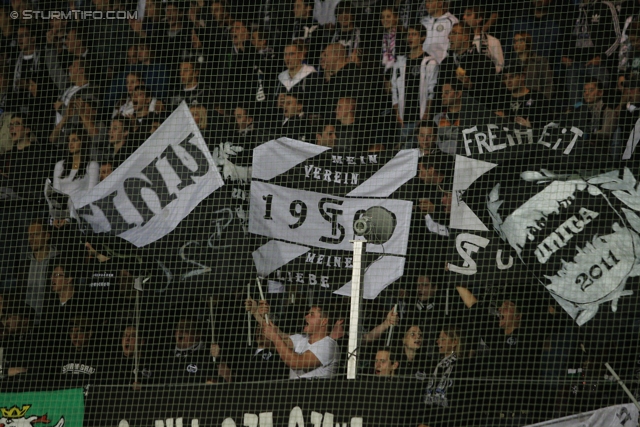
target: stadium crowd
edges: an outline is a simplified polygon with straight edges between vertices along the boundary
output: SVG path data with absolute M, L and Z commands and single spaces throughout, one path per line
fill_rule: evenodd
M 248 169 L 254 147 L 284 136 L 345 152 L 389 153 L 416 148 L 420 150 L 418 170 L 406 198 L 413 201 L 416 226 L 404 277 L 363 308 L 359 372 L 386 377 L 409 376 L 422 381 L 426 425 L 456 425 L 451 412 L 484 414 L 477 419 L 501 419 L 508 426 L 594 408 L 613 399 L 584 378 L 603 378 L 606 360 L 634 381 L 638 323 L 609 316 L 596 326 L 577 328 L 555 301 L 538 290 L 534 277 L 518 276 L 509 283 L 453 283 L 446 266 L 455 247 L 447 226 L 451 207 L 454 154 L 461 153 L 463 129 L 490 125 L 539 135 L 551 121 L 582 130 L 581 147 L 571 155 L 576 167 L 640 171 L 635 131 L 640 111 L 640 1 L 564 0 L 281 0 L 247 1 L 75 0 L 67 1 L 5 0 L 0 7 L 0 215 L 0 374 L 6 387 L 29 383 L 36 390 L 106 384 L 131 385 L 238 382 L 330 377 L 346 373 L 348 323 L 343 299 L 320 290 L 265 281 L 266 300 L 246 291 L 246 278 L 218 288 L 209 282 L 192 289 L 141 292 L 139 258 L 118 256 L 113 239 L 81 232 L 63 204 L 52 210 L 45 197 L 89 191 L 116 170 L 183 101 L 187 105 L 211 152 Z M 128 19 L 50 19 L 52 11 L 122 12 Z M 568 373 L 581 377 L 573 382 L 552 383 Z M 34 9 L 42 12 L 41 19 L 25 19 Z M 228 270 L 241 269 L 230 255 Z

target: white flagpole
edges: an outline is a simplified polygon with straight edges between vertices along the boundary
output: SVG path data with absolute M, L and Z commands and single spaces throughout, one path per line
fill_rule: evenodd
M 604 364 L 607 369 L 611 373 L 613 377 L 622 388 L 623 390 L 632 401 L 638 410 L 640 411 L 640 405 L 637 400 L 627 387 L 622 381 L 618 375 L 612 368 L 609 364 L 610 363 L 606 363 Z
M 249 311 L 247 314 L 248 321 L 247 326 L 247 345 L 250 346 L 252 345 L 252 339 L 251 334 L 252 336 L 251 327 L 252 317 L 252 313 Z M 251 297 L 251 283 L 249 282 L 247 286 L 247 297 L 250 301 Z
M 392 325 L 390 325 L 386 342 L 386 347 L 390 347 L 391 340 L 394 326 Z M 397 311 L 397 304 L 395 304 L 392 310 L 393 313 L 395 314 Z
M 214 317 L 214 310 L 213 308 L 214 298 L 212 295 L 209 300 L 209 304 L 211 331 L 211 345 L 215 344 L 215 336 Z M 216 362 L 216 358 L 217 357 L 213 356 L 212 357 L 213 362 Z
M 139 302 L 140 295 L 140 291 L 136 291 L 135 310 L 135 330 L 136 328 L 134 347 L 134 382 L 138 383 L 139 358 L 139 342 L 140 326 L 139 328 L 140 320 L 140 300 Z
M 366 242 L 366 240 L 353 240 L 353 264 L 351 287 L 350 319 L 349 328 L 348 350 L 347 375 L 347 379 L 356 379 L 357 370 L 358 332 L 358 325 L 359 319 L 363 277 L 362 270 L 362 256 Z
M 261 281 L 260 277 L 257 277 L 256 280 L 260 295 L 261 300 L 265 300 L 264 293 L 263 295 L 263 290 L 261 285 Z M 264 314 L 266 315 L 264 316 L 266 324 L 269 324 L 269 319 L 268 314 Z

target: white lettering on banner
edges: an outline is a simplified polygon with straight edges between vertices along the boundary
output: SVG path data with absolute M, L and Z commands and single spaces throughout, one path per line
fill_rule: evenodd
M 195 136 L 191 134 L 178 144 L 168 146 L 161 154 L 153 165 L 148 165 L 140 172 L 139 177 L 128 177 L 124 179 L 121 191 L 129 203 L 129 206 L 116 206 L 114 201 L 119 192 L 115 191 L 106 196 L 92 203 L 101 209 L 111 224 L 112 231 L 121 232 L 137 226 L 142 226 L 157 214 L 154 210 L 162 210 L 170 203 L 177 199 L 177 194 L 170 191 L 166 183 L 171 179 L 163 177 L 159 162 L 167 162 L 170 171 L 178 177 L 177 191 L 179 191 L 190 185 L 197 183 L 197 178 L 206 174 L 209 170 L 209 166 L 202 152 L 189 141 Z M 197 164 L 195 171 L 186 166 L 179 155 L 180 149 L 189 154 Z M 124 216 L 127 211 L 131 212 L 132 207 L 143 220 L 138 223 L 128 223 Z M 88 205 L 77 209 L 78 214 L 84 217 L 92 211 Z M 109 217 L 115 213 L 118 217 Z M 146 189 L 147 197 L 143 197 Z M 114 229 L 114 225 L 119 228 Z
M 518 145 L 529 144 L 534 144 L 533 129 L 520 130 L 503 127 L 501 128 L 494 124 L 488 124 L 485 133 L 476 126 L 462 130 L 463 141 L 466 155 L 490 153 Z M 583 135 L 583 131 L 575 127 L 561 129 L 558 124 L 553 122 L 544 126 L 537 143 L 553 150 L 562 149 L 564 155 L 570 154 L 576 143 L 578 138 Z M 546 137 L 555 137 L 549 132 L 553 129 L 558 131 L 555 142 L 550 142 L 546 141 Z M 503 141 L 507 141 L 496 145 L 496 140 Z
M 248 427 L 273 427 L 273 412 L 259 413 L 258 415 L 246 412 L 243 416 L 243 426 Z M 334 415 L 328 411 L 323 414 L 313 411 L 309 419 L 313 427 L 334 427 Z M 288 425 L 290 427 L 298 426 L 303 427 L 305 426 L 304 416 L 300 407 L 294 407 L 291 411 L 289 416 Z M 363 427 L 363 419 L 360 417 L 352 417 L 349 424 L 345 423 L 335 423 L 337 425 L 356 427 Z M 231 418 L 225 418 L 221 425 L 223 427 L 236 427 L 235 421 Z M 165 427 L 161 420 L 156 420 L 156 427 Z
M 587 272 L 582 272 L 576 276 L 575 284 L 579 285 L 582 292 L 584 292 L 598 280 L 603 277 L 604 273 L 613 269 L 620 261 L 610 249 L 606 257 L 602 257 L 599 263 L 594 264 L 590 266 Z
M 95 232 L 111 232 L 129 241 L 139 247 L 151 243 L 172 231 L 204 198 L 223 185 L 222 179 L 186 105 L 183 103 L 148 140 L 106 179 L 87 193 L 75 194 L 71 196 L 78 217 L 89 223 Z
M 495 145 L 493 143 L 497 136 L 491 131 L 499 127 L 495 125 L 487 125 L 488 135 L 482 132 L 478 132 L 478 128 L 474 126 L 473 128 L 463 130 L 462 133 L 467 155 L 471 154 L 469 146 L 471 140 L 467 138 L 467 135 L 475 133 L 474 138 L 477 144 L 478 151 L 481 155 L 483 152 L 483 147 L 490 153 L 495 151 L 504 149 L 507 147 L 506 143 Z
M 305 262 L 314 264 L 323 265 L 327 267 L 342 268 L 353 268 L 352 261 L 353 261 L 352 257 L 345 257 L 311 253 L 313 252 L 307 252 Z
M 322 169 L 321 167 L 317 167 L 313 165 L 305 165 L 305 177 L 307 178 L 340 184 L 357 185 L 359 184 L 359 174 L 350 172 L 334 171 L 327 169 Z
M 332 162 L 335 164 L 345 164 L 349 165 L 362 164 L 378 164 L 377 154 L 371 154 L 373 155 L 354 157 L 350 156 L 336 155 L 332 155 Z
M 628 427 L 634 427 L 638 426 L 638 410 L 632 402 L 627 404 L 607 407 L 591 411 L 573 415 L 554 420 L 550 420 L 527 426 L 528 427 Z
M 449 270 L 464 275 L 474 275 L 477 271 L 477 265 L 472 256 L 473 253 L 477 253 L 481 248 L 485 248 L 489 244 L 490 240 L 483 237 L 465 233 L 457 235 L 456 240 L 456 248 L 459 254 L 464 260 L 462 267 L 449 263 L 448 266 Z
M 501 270 L 505 270 L 511 268 L 513 265 L 514 260 L 512 256 L 509 256 L 509 258 L 507 262 L 507 264 L 504 264 L 502 260 L 502 253 L 503 251 L 501 249 L 497 251 L 496 256 L 496 264 L 498 269 Z
M 154 427 L 172 427 L 175 425 L 175 427 L 185 427 L 183 423 L 183 418 L 179 418 L 175 419 L 173 418 L 169 418 L 165 420 L 154 420 Z M 118 425 L 118 427 L 128 427 L 129 423 L 127 419 L 122 419 Z M 192 419 L 190 425 L 192 427 L 199 427 L 199 419 Z M 175 420 L 175 424 L 174 423 Z
M 585 208 L 580 208 L 579 214 L 582 219 L 580 220 L 574 215 L 562 224 L 552 233 L 548 236 L 539 244 L 535 250 L 535 255 L 540 263 L 546 263 L 553 254 L 568 244 L 570 239 L 575 235 L 583 231 L 586 225 L 600 214 Z
M 557 138 L 557 139 L 553 146 L 551 146 L 551 143 L 544 141 L 545 137 L 552 135 L 547 131 L 550 129 L 559 128 L 558 124 L 552 122 L 548 124 L 544 127 L 541 135 L 537 143 L 556 151 L 565 140 L 563 137 Z M 569 155 L 576 143 L 577 139 L 583 135 L 583 131 L 574 127 L 572 127 L 569 129 L 573 136 L 569 143 L 563 152 L 566 156 L 568 153 Z M 567 134 L 567 128 L 562 128 L 561 135 L 563 136 Z
M 391 237 L 383 245 L 367 245 L 368 252 L 398 255 L 405 255 L 407 246 L 412 203 L 404 200 L 347 198 L 337 197 L 315 192 L 288 188 L 254 180 L 251 184 L 250 197 L 251 203 L 249 225 L 249 231 L 256 234 L 313 247 L 326 249 L 352 251 L 349 239 L 354 235 L 353 222 L 367 209 L 374 206 L 380 206 L 388 210 L 395 216 L 396 226 Z
M 273 412 L 268 412 L 266 413 L 260 413 L 259 415 L 247 413 L 244 414 L 243 426 L 248 427 L 273 427 Z
M 95 373 L 96 369 L 93 367 L 88 365 L 77 363 L 70 363 L 65 365 L 62 370 L 63 374 L 69 373 L 76 374 L 84 374 L 91 375 Z
M 329 278 L 328 276 L 317 275 L 312 273 L 297 272 L 277 270 L 275 272 L 275 280 L 276 280 L 282 283 L 295 283 L 299 284 L 320 285 L 321 287 L 328 288 L 330 287 Z M 352 265 L 350 265 L 346 268 L 352 268 Z
M 311 413 L 310 420 L 311 424 L 315 427 L 334 427 L 334 415 L 325 411 L 324 415 L 314 411 Z M 294 407 L 290 413 L 288 425 L 290 427 L 300 426 L 302 427 L 305 425 L 303 413 L 300 407 Z M 350 420 L 349 426 L 354 427 L 361 427 L 363 424 L 363 419 L 359 417 L 355 417 Z M 336 421 L 335 425 L 340 425 L 340 423 Z M 342 423 L 343 427 L 347 425 L 346 423 Z

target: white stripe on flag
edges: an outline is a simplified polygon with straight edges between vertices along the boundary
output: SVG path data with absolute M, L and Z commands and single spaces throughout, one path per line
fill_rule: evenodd
M 349 197 L 387 197 L 390 195 L 406 182 L 416 176 L 419 153 L 418 149 L 402 150 L 392 159 L 383 166 L 373 175 L 348 194 Z
M 364 275 L 364 281 L 363 298 L 372 300 L 376 298 L 387 286 L 399 279 L 402 275 L 405 262 L 405 258 L 392 256 L 382 256 L 368 267 Z M 333 293 L 338 295 L 347 296 L 351 296 L 351 281 L 350 281 Z
M 296 258 L 304 254 L 311 249 L 307 247 L 274 240 L 267 243 L 256 250 L 252 254 L 257 271 L 260 276 L 265 277 Z
M 285 172 L 304 161 L 328 150 L 329 148 L 303 142 L 287 138 L 281 138 L 269 141 L 255 148 L 253 152 L 253 166 L 252 177 L 258 179 L 269 180 Z

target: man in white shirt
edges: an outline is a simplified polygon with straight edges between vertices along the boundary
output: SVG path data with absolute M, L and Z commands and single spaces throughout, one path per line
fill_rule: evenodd
M 303 64 L 306 54 L 306 47 L 303 41 L 297 40 L 287 45 L 284 50 L 284 62 L 287 68 L 278 75 L 279 87 L 277 91 L 279 96 L 292 91 L 295 87 L 298 92 L 312 93 L 316 91 L 318 86 L 316 69 L 309 65 Z
M 307 378 L 329 378 L 333 376 L 338 368 L 340 357 L 339 349 L 336 341 L 329 336 L 329 330 L 330 320 L 326 310 L 314 305 L 305 316 L 305 326 L 303 330 L 303 334 L 287 335 L 271 322 L 263 325 L 263 334 L 268 340 L 272 341 L 280 357 L 290 369 L 290 379 Z
M 426 0 L 425 4 L 428 14 L 421 21 L 422 25 L 427 29 L 427 35 L 423 45 L 423 50 L 429 55 L 435 58 L 439 64 L 446 57 L 449 47 L 449 41 L 448 37 L 453 26 L 459 22 L 457 18 L 448 11 L 448 0 Z

